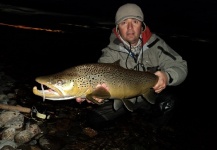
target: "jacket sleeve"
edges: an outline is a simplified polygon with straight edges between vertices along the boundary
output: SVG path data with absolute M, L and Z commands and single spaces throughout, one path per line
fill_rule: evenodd
M 106 48 L 102 49 L 102 54 L 98 60 L 98 63 L 112 63 L 118 60 L 117 55 L 115 55 L 115 51 L 112 50 L 108 47 L 104 47 Z
M 166 72 L 168 79 L 168 85 L 175 86 L 180 84 L 186 79 L 188 72 L 187 64 L 186 60 L 185 60 L 175 51 L 170 47 L 161 39 L 159 42 L 160 42 L 157 47 L 157 52 L 159 59 L 159 67 L 161 70 Z

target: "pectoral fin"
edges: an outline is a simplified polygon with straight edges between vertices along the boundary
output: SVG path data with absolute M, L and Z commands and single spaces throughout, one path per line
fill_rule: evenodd
M 149 103 L 154 104 L 155 104 L 156 96 L 156 94 L 153 89 L 149 89 L 151 90 L 147 90 L 146 93 L 141 94 L 143 95 L 143 96 Z
M 86 95 L 86 98 L 91 101 L 97 104 L 103 104 L 104 102 L 105 101 L 101 102 L 99 102 L 94 98 L 104 99 L 102 100 L 107 99 L 109 99 L 111 95 L 110 94 L 107 89 L 104 88 L 104 87 L 100 87 L 98 88 L 91 93 Z

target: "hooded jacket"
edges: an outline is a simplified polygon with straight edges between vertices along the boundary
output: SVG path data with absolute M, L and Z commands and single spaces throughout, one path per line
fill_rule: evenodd
M 155 34 L 151 33 L 151 32 L 148 26 L 146 26 L 146 29 L 142 32 L 139 44 L 135 47 L 132 47 L 124 42 L 114 28 L 110 36 L 110 41 L 109 45 L 102 50 L 102 54 L 98 61 L 100 63 L 113 63 L 118 60 L 120 60 L 120 66 L 128 69 L 132 69 L 140 71 L 149 71 L 154 73 L 159 70 L 166 72 L 168 79 L 167 85 L 175 86 L 181 84 L 185 79 L 187 75 L 188 71 L 187 66 L 187 62 L 176 52 L 172 48 L 167 45 L 165 41 Z

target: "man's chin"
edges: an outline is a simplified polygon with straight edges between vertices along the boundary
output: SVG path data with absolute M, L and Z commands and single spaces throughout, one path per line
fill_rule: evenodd
M 136 45 L 138 43 L 136 41 L 131 39 L 127 39 L 127 42 L 132 45 Z

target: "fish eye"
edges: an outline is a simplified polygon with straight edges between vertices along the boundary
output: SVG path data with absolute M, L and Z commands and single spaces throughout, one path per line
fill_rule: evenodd
M 63 80 L 57 80 L 57 85 L 61 85 L 65 82 Z

